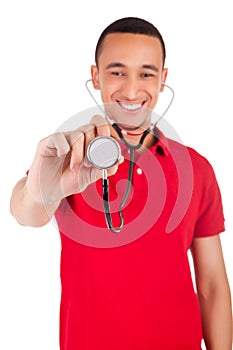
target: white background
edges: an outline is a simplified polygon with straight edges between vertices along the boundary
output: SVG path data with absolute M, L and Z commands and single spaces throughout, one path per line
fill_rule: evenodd
M 231 1 L 200 0 L 191 2 L 183 0 L 130 2 L 119 0 L 115 2 L 96 1 L 90 2 L 50 0 L 30 1 L 9 0 L 1 3 L 0 9 L 1 63 L 0 67 L 1 163 L 0 208 L 2 227 L 0 231 L 0 327 L 1 331 L 0 348 L 6 350 L 58 350 L 58 338 L 60 290 L 59 269 L 60 247 L 59 236 L 53 224 L 37 229 L 23 227 L 17 224 L 9 212 L 9 201 L 12 189 L 17 180 L 24 176 L 31 163 L 38 141 L 51 133 L 66 120 L 78 112 L 93 105 L 84 87 L 84 81 L 90 77 L 89 68 L 94 62 L 94 51 L 97 40 L 102 30 L 115 19 L 126 16 L 135 16 L 142 17 L 154 23 L 162 33 L 167 47 L 167 57 L 166 65 L 169 69 L 168 83 L 175 89 L 176 95 L 174 103 L 166 118 L 180 136 L 185 144 L 190 145 L 209 159 L 213 166 L 221 189 L 226 220 L 226 232 L 221 236 L 230 285 L 233 290 L 232 247 L 232 200 L 233 194 L 232 181 L 233 177 L 232 156 L 232 89 L 233 67 Z

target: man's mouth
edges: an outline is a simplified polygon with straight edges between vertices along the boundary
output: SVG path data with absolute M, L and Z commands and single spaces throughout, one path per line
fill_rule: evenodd
M 126 103 L 119 101 L 117 101 L 120 106 L 126 111 L 130 112 L 134 112 L 140 110 L 141 107 L 143 106 L 144 102 L 140 103 Z

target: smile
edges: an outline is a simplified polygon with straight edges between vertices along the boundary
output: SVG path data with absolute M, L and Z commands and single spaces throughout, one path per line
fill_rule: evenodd
M 118 101 L 117 101 L 120 106 L 125 110 L 130 112 L 134 111 L 133 112 L 138 110 L 142 107 L 143 103 L 125 103 Z

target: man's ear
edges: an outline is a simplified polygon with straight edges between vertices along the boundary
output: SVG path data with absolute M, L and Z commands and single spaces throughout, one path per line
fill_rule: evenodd
M 93 86 L 96 90 L 100 90 L 99 77 L 98 69 L 97 66 L 93 65 L 91 67 L 91 73 Z
M 162 74 L 162 83 L 164 83 L 165 84 L 168 72 L 168 69 L 166 68 L 164 68 Z M 160 91 L 161 93 L 164 89 L 164 85 L 162 84 L 161 84 Z

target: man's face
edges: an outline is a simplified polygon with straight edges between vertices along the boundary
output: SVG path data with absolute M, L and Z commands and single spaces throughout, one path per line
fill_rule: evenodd
M 150 36 L 138 34 L 123 33 L 108 34 L 104 40 L 101 52 L 99 56 L 98 67 L 92 65 L 92 78 L 95 89 L 100 89 L 102 100 L 111 116 L 120 125 L 124 124 L 124 128 L 129 129 L 136 129 L 142 126 L 145 119 L 145 115 L 155 107 L 159 96 L 159 92 L 163 90 L 162 82 L 165 82 L 167 70 L 163 69 L 163 57 L 161 43 L 157 38 Z

